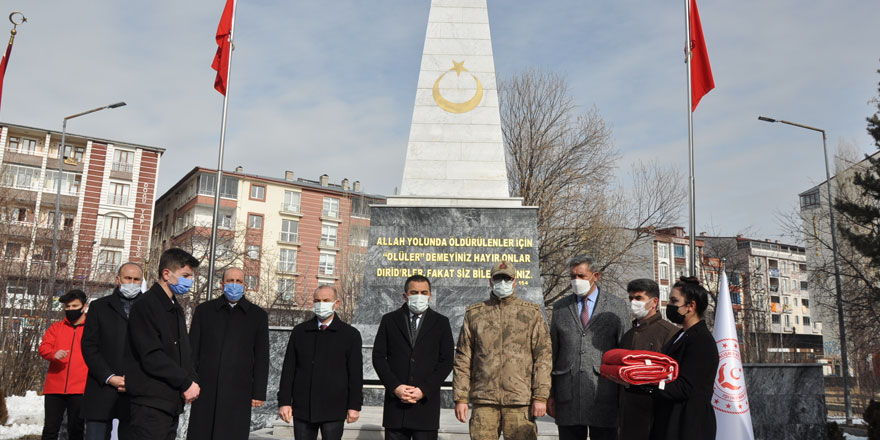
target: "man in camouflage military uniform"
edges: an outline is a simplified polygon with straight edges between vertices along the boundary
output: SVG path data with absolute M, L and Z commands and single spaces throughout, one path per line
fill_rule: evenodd
M 515 294 L 516 270 L 511 263 L 501 262 L 493 267 L 490 273 L 491 298 L 467 308 L 456 349 L 453 384 L 456 417 L 463 423 L 468 420 L 468 401 L 473 405 L 473 414 L 470 420 L 470 435 L 473 440 L 497 440 L 502 432 L 507 439 L 530 440 L 538 438 L 534 418 L 543 416 L 546 412 L 546 403 L 550 390 L 552 359 L 549 329 L 538 305 L 518 298 Z

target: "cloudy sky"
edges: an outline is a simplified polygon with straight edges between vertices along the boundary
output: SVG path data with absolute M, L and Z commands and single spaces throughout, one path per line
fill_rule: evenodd
M 876 97 L 880 64 L 880 2 L 869 0 L 833 2 L 701 0 L 700 11 L 717 88 L 704 98 L 694 116 L 695 128 L 698 230 L 730 235 L 747 229 L 756 239 L 781 235 L 775 213 L 795 209 L 798 193 L 825 179 L 819 134 L 756 120 L 759 114 L 826 128 L 830 149 L 845 141 L 861 153 L 875 151 L 864 121 L 877 107 L 867 102 Z M 391 194 L 400 184 L 430 0 L 345 0 L 295 1 L 240 0 L 232 75 L 226 167 L 244 166 L 247 172 L 278 176 L 291 169 L 300 177 L 360 180 L 369 193 Z M 59 130 L 63 116 L 122 99 L 129 105 L 69 122 L 71 132 L 167 148 L 161 167 L 159 190 L 164 191 L 195 165 L 215 167 L 223 96 L 213 90 L 214 33 L 224 0 L 87 1 L 3 0 L 5 9 L 23 11 L 30 21 L 19 30 L 4 87 L 1 121 Z M 533 65 L 564 74 L 571 83 L 575 101 L 585 109 L 595 105 L 612 128 L 615 146 L 622 154 L 621 171 L 635 159 L 687 167 L 687 133 L 683 55 L 684 16 L 682 1 L 489 0 L 496 69 L 502 79 Z

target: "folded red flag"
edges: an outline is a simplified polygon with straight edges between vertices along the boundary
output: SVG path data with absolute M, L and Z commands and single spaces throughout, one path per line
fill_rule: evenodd
M 679 370 L 677 362 L 669 356 L 657 352 L 636 350 L 615 349 L 606 352 L 603 356 L 600 371 L 601 376 L 616 383 L 635 385 L 656 384 L 660 382 L 670 382 L 677 379 Z

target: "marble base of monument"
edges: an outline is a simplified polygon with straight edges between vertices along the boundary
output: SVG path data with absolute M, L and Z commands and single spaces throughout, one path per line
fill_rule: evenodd
M 827 434 L 826 429 L 826 411 L 824 383 L 821 364 L 745 364 L 744 369 L 754 431 L 755 440 L 782 440 L 825 439 Z

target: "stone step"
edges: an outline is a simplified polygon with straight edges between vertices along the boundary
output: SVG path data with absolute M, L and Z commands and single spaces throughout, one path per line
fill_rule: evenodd
M 346 425 L 343 435 L 343 439 L 371 440 L 384 440 L 384 431 L 382 427 L 382 407 L 369 406 L 362 409 L 359 420 L 355 423 Z M 461 423 L 455 418 L 453 409 L 442 409 L 438 436 L 439 440 L 466 440 L 470 438 L 467 423 Z M 272 423 L 272 428 L 267 428 L 251 433 L 250 439 L 254 440 L 287 439 L 293 438 L 293 426 L 278 419 Z M 550 417 L 544 417 L 537 420 L 539 440 L 558 440 L 558 434 L 556 426 Z

